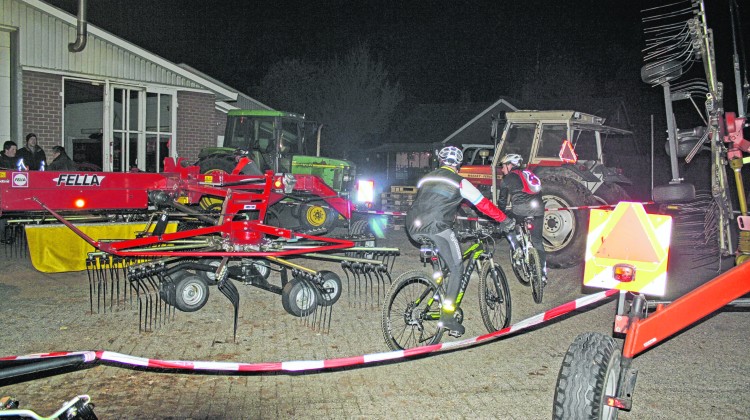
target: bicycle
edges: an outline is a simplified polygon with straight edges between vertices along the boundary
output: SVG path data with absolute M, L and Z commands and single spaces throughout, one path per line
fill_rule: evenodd
M 540 259 L 537 250 L 532 246 L 530 234 L 533 227 L 533 217 L 525 217 L 522 223 L 517 223 L 514 229 L 506 233 L 506 237 L 510 245 L 510 259 L 512 268 L 515 275 L 521 284 L 527 286 L 531 285 L 533 298 L 534 302 L 538 304 L 542 302 L 543 298 L 544 284 Z
M 385 341 L 391 350 L 398 350 L 435 344 L 441 340 L 445 329 L 438 326 L 441 305 L 444 294 L 443 279 L 449 278 L 449 272 L 444 261 L 438 254 L 435 245 L 429 240 L 421 241 L 420 258 L 424 264 L 430 263 L 435 275 L 429 275 L 420 270 L 411 270 L 399 276 L 393 284 L 383 307 L 381 324 Z M 483 323 L 489 332 L 495 332 L 510 325 L 511 313 L 511 297 L 506 277 L 500 265 L 493 260 L 494 239 L 491 230 L 478 227 L 460 235 L 462 240 L 472 239 L 473 243 L 462 255 L 464 269 L 461 278 L 461 285 L 456 302 L 456 310 L 454 316 L 459 322 L 463 323 L 463 313 L 460 306 L 474 270 L 479 269 L 479 305 Z

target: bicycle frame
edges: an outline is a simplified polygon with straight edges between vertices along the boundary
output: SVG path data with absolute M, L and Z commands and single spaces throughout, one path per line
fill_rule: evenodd
M 470 282 L 471 274 L 479 267 L 480 261 L 483 261 L 492 259 L 493 253 L 487 251 L 485 244 L 490 235 L 480 235 L 473 235 L 474 243 L 462 253 L 462 263 L 463 269 L 461 277 L 461 284 L 458 295 L 456 299 L 456 307 L 459 308 L 466 290 Z M 441 289 L 442 281 L 449 272 L 443 259 L 436 251 L 434 245 L 427 248 L 423 247 L 421 250 L 423 261 L 428 260 L 432 266 L 434 271 L 440 275 L 435 280 L 439 288 L 437 293 L 442 293 Z M 440 315 L 439 310 L 438 312 L 429 314 L 431 319 L 439 319 Z M 428 296 L 423 296 L 414 303 L 420 302 Z M 431 305 L 435 299 L 433 295 L 428 303 Z

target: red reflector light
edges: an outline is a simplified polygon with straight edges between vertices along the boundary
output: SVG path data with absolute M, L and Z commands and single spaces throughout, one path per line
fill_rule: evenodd
M 618 281 L 623 282 L 632 282 L 635 278 L 636 270 L 634 266 L 627 264 L 618 264 L 613 267 L 613 278 Z
M 85 205 L 85 200 L 81 198 L 75 200 L 74 204 L 76 208 L 83 208 Z
M 612 407 L 623 409 L 625 409 L 626 408 L 624 404 L 620 401 L 615 398 L 611 397 L 607 397 L 606 401 L 606 405 Z
M 526 228 L 529 230 L 533 230 L 533 223 L 529 221 L 529 222 L 526 223 Z

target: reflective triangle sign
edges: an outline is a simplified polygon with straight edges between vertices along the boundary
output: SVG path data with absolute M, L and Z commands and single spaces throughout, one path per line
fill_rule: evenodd
M 584 285 L 609 289 L 616 289 L 658 296 L 664 296 L 666 287 L 669 244 L 671 235 L 672 221 L 671 216 L 647 214 L 640 203 L 621 202 L 614 210 L 591 210 L 585 260 Z M 635 275 L 632 281 L 619 281 L 614 278 L 614 267 L 619 264 L 626 264 L 635 268 Z

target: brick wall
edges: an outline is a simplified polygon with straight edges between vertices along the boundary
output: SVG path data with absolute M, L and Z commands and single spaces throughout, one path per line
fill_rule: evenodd
M 29 71 L 23 71 L 23 97 L 22 101 L 23 111 L 23 138 L 15 140 L 19 147 L 23 147 L 26 134 L 32 132 L 37 134 L 39 144 L 45 151 L 49 155 L 53 146 L 62 144 L 62 98 L 59 94 L 62 90 L 62 76 Z
M 199 152 L 203 147 L 216 145 L 217 126 L 214 95 L 192 92 L 178 92 L 177 127 L 177 152 L 180 157 L 186 158 L 191 162 L 196 160 Z

